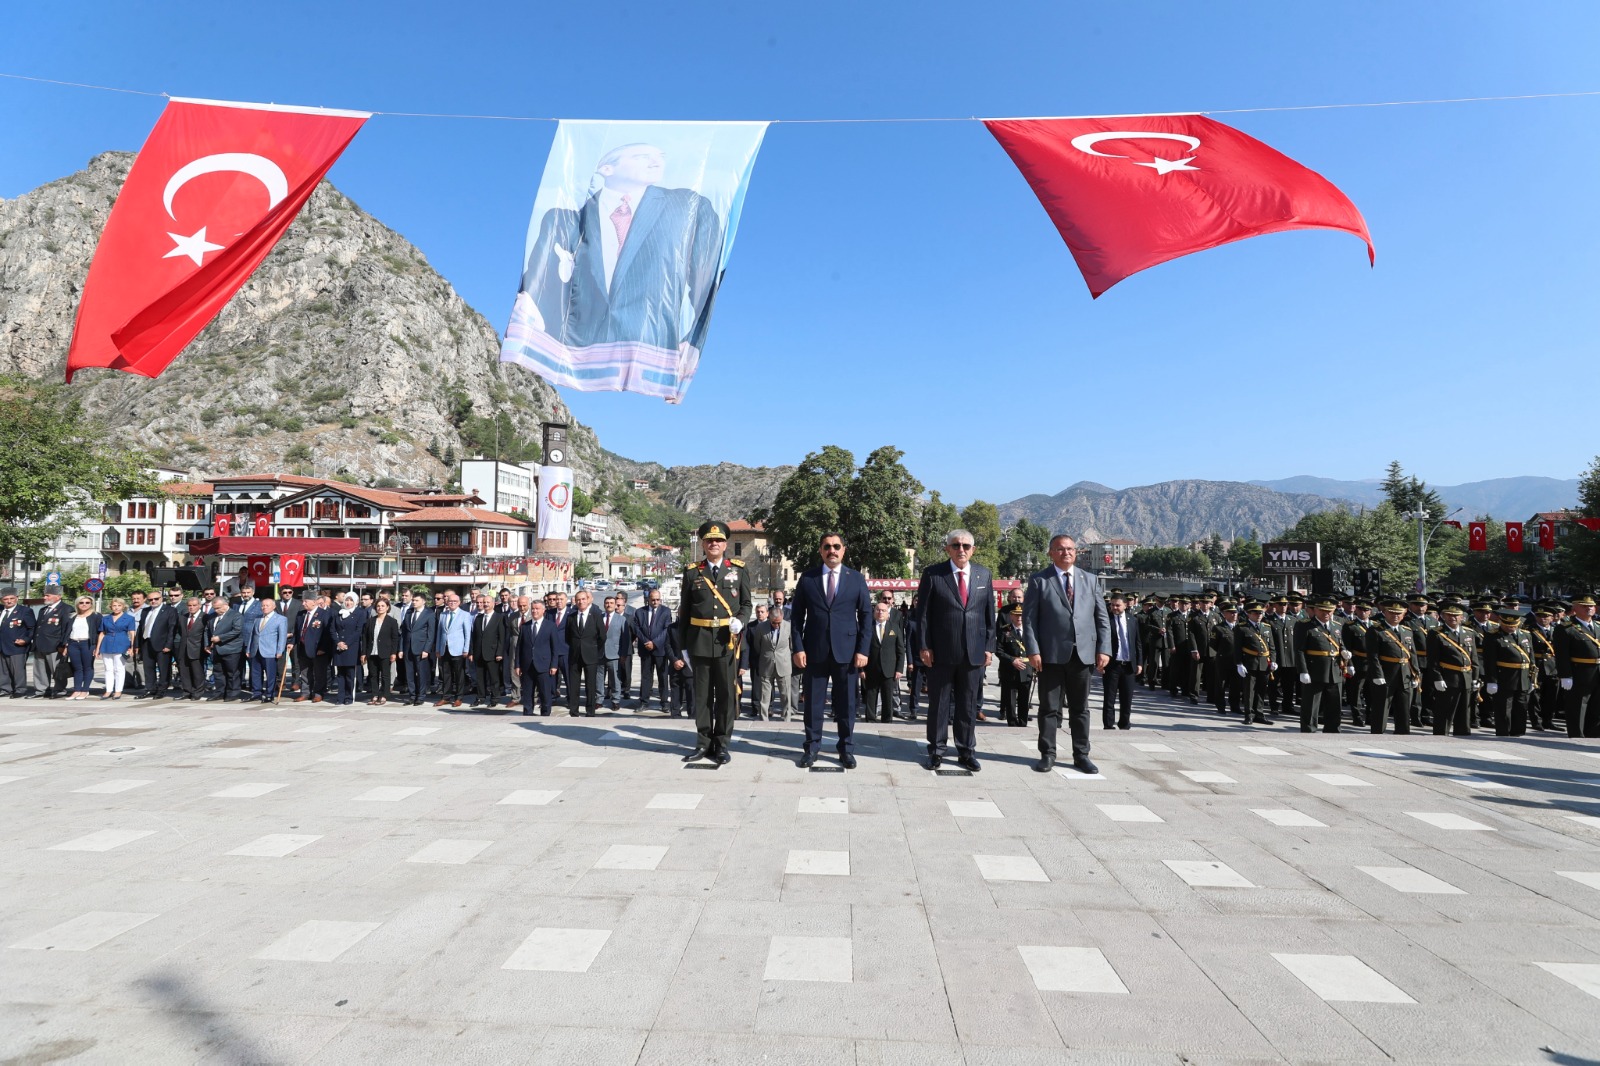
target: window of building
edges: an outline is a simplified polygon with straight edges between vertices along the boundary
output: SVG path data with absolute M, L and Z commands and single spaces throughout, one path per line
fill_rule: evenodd
M 733 545 L 733 553 L 736 558 L 742 557 L 743 542 L 737 541 Z
M 312 517 L 313 521 L 340 521 L 340 503 L 336 500 L 316 500 Z
M 347 519 L 368 519 L 372 517 L 372 509 L 366 505 L 354 503 L 349 503 L 345 505 L 345 514 Z
M 297 518 L 302 519 L 307 518 L 309 514 L 309 504 L 303 501 L 302 502 L 291 504 L 284 508 L 282 517 L 292 519 Z

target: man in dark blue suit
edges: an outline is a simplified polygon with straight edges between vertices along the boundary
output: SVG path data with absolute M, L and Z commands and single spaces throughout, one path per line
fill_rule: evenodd
M 976 725 L 984 676 L 995 650 L 997 621 L 991 574 L 987 568 L 971 561 L 976 542 L 971 532 L 959 529 L 948 532 L 944 545 L 950 560 L 924 569 L 916 596 L 920 660 L 927 672 L 929 699 L 927 737 L 931 769 L 939 768 L 948 733 L 953 731 L 959 765 L 975 773 L 981 768 L 975 754 Z
M 556 675 L 559 668 L 557 637 L 559 627 L 546 615 L 543 601 L 533 601 L 529 608 L 529 617 L 521 623 L 517 646 L 516 670 L 521 686 L 522 714 L 531 715 L 537 700 L 540 716 L 550 716 Z
M 407 701 L 414 706 L 420 706 L 430 691 L 433 675 L 433 652 L 437 643 L 436 615 L 427 605 L 427 598 L 421 593 L 415 593 L 410 604 L 402 613 L 400 620 L 401 646 L 406 669 Z
M 838 751 L 842 765 L 849 770 L 858 765 L 852 751 L 856 710 L 855 677 L 865 666 L 872 633 L 870 596 L 862 574 L 842 564 L 846 544 L 841 534 L 834 532 L 823 534 L 819 547 L 822 562 L 801 574 L 790 609 L 791 641 L 794 667 L 804 671 L 805 713 L 805 747 L 799 766 L 813 766 L 822 738 L 828 686 L 832 684 L 832 706 L 838 729 Z
M 642 672 L 639 709 L 644 710 L 649 701 L 653 681 L 658 682 L 660 707 L 664 712 L 670 708 L 675 717 L 679 708 L 673 704 L 669 688 L 669 665 L 672 660 L 669 647 L 674 620 L 671 610 L 661 605 L 661 591 L 652 588 L 648 595 L 648 604 L 634 612 L 632 623 L 635 643 L 639 650 Z

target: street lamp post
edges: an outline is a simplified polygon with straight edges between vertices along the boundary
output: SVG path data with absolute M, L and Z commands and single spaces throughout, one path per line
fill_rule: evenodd
M 1463 509 L 1459 507 L 1436 522 L 1431 530 L 1424 531 L 1426 522 L 1431 513 L 1425 508 L 1420 508 L 1416 511 L 1403 513 L 1403 517 L 1417 520 L 1417 541 L 1418 575 L 1416 592 L 1426 591 L 1426 549 L 1433 535 L 1455 514 Z

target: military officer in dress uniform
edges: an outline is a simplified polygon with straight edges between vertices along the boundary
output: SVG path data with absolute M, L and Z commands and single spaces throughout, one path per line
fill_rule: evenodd
M 1437 619 L 1429 613 L 1432 603 L 1425 595 L 1418 593 L 1407 600 L 1408 612 L 1403 622 L 1411 631 L 1417 660 L 1416 666 L 1419 677 L 1426 678 L 1429 667 L 1428 650 L 1428 636 L 1430 631 L 1438 625 Z M 1431 708 L 1433 703 L 1430 690 L 1422 693 L 1422 698 L 1411 702 L 1412 726 L 1432 726 Z
M 1023 634 L 1022 620 L 1024 608 L 1022 602 L 1014 602 L 999 616 L 996 645 L 1001 693 L 1001 708 L 1007 726 L 1025 727 L 1029 724 L 1031 705 L 1030 695 L 1033 675 Z
M 1584 594 L 1571 599 L 1572 621 L 1556 630 L 1555 649 L 1562 708 L 1569 737 L 1600 737 L 1600 701 L 1593 699 L 1600 676 L 1600 628 L 1595 624 L 1596 602 L 1592 595 Z
M 1266 697 L 1269 713 L 1276 715 L 1281 707 L 1286 714 L 1294 707 L 1289 697 L 1289 680 L 1294 671 L 1288 668 L 1292 666 L 1292 627 L 1286 622 L 1287 596 L 1277 595 L 1267 602 L 1267 609 L 1262 623 L 1273 632 L 1274 642 L 1284 668 L 1273 671 L 1268 677 L 1266 685 Z
M 1366 646 L 1372 605 L 1363 599 L 1348 600 L 1349 610 L 1341 632 L 1346 649 L 1351 652 L 1352 680 L 1347 686 L 1345 703 L 1351 709 L 1351 723 L 1356 728 L 1366 728 L 1365 712 L 1366 702 L 1364 692 L 1365 686 L 1359 679 L 1364 676 L 1366 663 L 1369 653 Z
M 1366 656 L 1364 669 L 1358 666 L 1358 678 L 1364 680 L 1366 691 L 1366 713 L 1370 731 L 1379 734 L 1384 733 L 1388 717 L 1392 714 L 1396 734 L 1410 734 L 1411 705 L 1420 683 L 1413 632 L 1404 622 L 1407 603 L 1398 597 L 1391 597 L 1381 602 L 1383 619 L 1367 628 L 1365 644 Z
M 1191 611 L 1188 624 L 1191 668 L 1188 692 L 1191 703 L 1198 705 L 1200 693 L 1204 685 L 1209 698 L 1214 680 L 1211 676 L 1213 650 L 1212 643 L 1212 632 L 1222 619 L 1214 613 L 1215 593 L 1202 592 Z
M 1245 605 L 1246 622 L 1233 628 L 1234 652 L 1231 665 L 1240 681 L 1243 724 L 1269 724 L 1262 711 L 1263 702 L 1272 672 L 1277 668 L 1278 650 L 1275 630 L 1263 622 L 1265 604 L 1252 601 Z
M 1300 732 L 1312 733 L 1320 721 L 1323 733 L 1339 733 L 1342 715 L 1341 692 L 1346 662 L 1352 657 L 1342 644 L 1331 617 L 1337 602 L 1331 597 L 1316 597 L 1311 601 L 1312 617 L 1296 623 L 1294 634 L 1295 663 L 1300 689 Z
M 1425 681 L 1430 687 L 1429 695 L 1432 705 L 1433 728 L 1435 735 L 1470 736 L 1470 706 L 1482 668 L 1477 632 L 1461 624 L 1464 612 L 1460 603 L 1450 602 L 1440 607 L 1441 625 L 1428 631 L 1427 642 L 1428 666 Z
M 1554 647 L 1555 633 L 1553 609 L 1547 603 L 1538 603 L 1533 609 L 1527 630 L 1533 651 L 1534 663 L 1534 687 L 1529 703 L 1529 720 L 1533 730 L 1542 731 L 1553 727 L 1553 716 L 1557 706 L 1560 692 Z
M 1166 660 L 1165 635 L 1165 611 L 1161 597 L 1151 594 L 1143 602 L 1144 611 L 1139 619 L 1144 665 L 1143 681 L 1147 688 L 1156 689 L 1162 687 Z
M 1496 612 L 1498 623 L 1483 649 L 1484 691 L 1491 707 L 1496 736 L 1521 736 L 1525 734 L 1529 703 L 1534 683 L 1533 645 L 1529 634 L 1522 630 L 1520 614 L 1514 607 L 1502 606 Z
M 1175 700 L 1186 693 L 1192 674 L 1192 656 L 1189 640 L 1187 598 L 1179 593 L 1169 598 L 1170 609 L 1166 618 L 1166 634 L 1167 654 L 1166 685 L 1169 696 Z
M 731 760 L 727 749 L 738 712 L 735 681 L 740 636 L 752 613 L 752 603 L 746 574 L 741 561 L 724 559 L 728 528 L 723 522 L 705 522 L 697 532 L 705 558 L 684 572 L 677 622 L 677 658 L 673 668 L 682 671 L 687 664 L 693 673 L 697 744 L 684 762 L 708 757 L 722 766 Z

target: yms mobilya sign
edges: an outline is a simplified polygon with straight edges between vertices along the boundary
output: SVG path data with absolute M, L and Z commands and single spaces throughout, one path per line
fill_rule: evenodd
M 1286 574 L 1310 572 L 1320 568 L 1320 543 L 1314 542 L 1263 543 L 1263 574 Z

